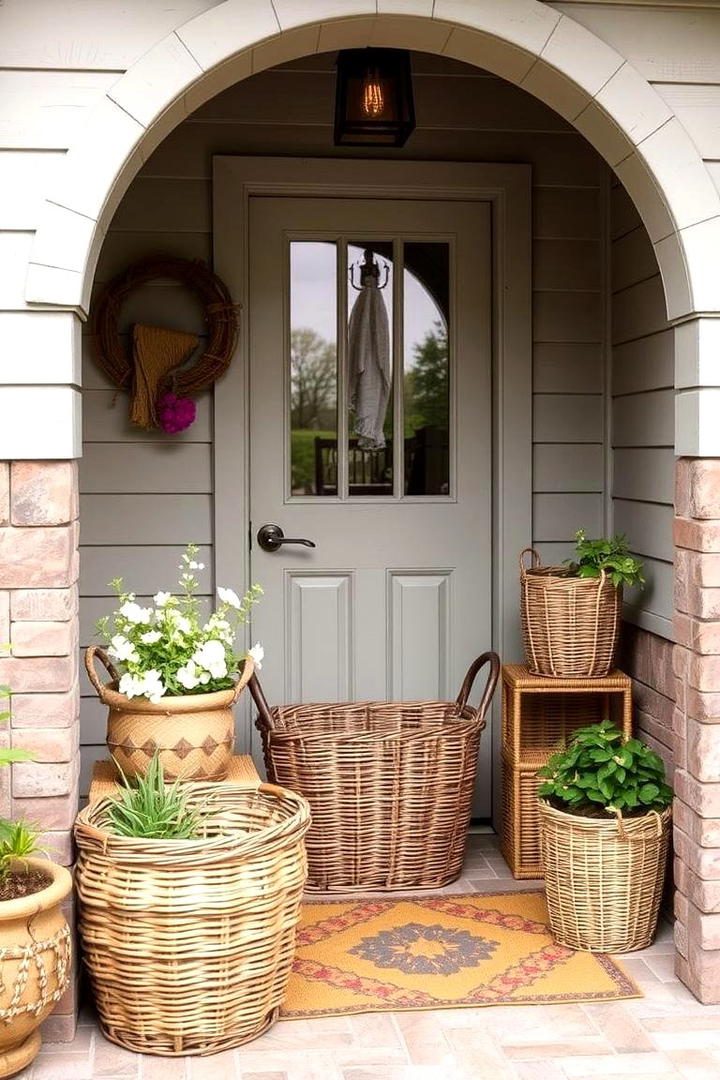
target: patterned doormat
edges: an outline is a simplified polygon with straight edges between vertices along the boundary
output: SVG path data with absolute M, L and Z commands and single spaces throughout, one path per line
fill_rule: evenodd
M 577 952 L 555 944 L 549 932 L 544 895 L 538 892 L 501 893 L 321 901 L 304 904 L 298 929 L 297 952 L 282 1013 L 287 1018 L 354 1013 L 517 1004 L 612 1001 L 643 996 L 616 961 L 605 955 Z

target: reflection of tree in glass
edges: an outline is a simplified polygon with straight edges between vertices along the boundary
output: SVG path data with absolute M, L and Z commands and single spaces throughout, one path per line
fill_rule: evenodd
M 442 429 L 448 426 L 449 381 L 448 376 L 448 338 L 446 326 L 438 319 L 433 322 L 433 329 L 426 332 L 424 339 L 413 346 L 414 360 L 405 373 L 405 436 L 411 435 L 421 428 L 430 427 Z
M 293 429 L 317 430 L 335 427 L 336 389 L 336 347 L 312 329 L 303 327 L 292 329 L 290 347 L 291 371 L 291 420 Z

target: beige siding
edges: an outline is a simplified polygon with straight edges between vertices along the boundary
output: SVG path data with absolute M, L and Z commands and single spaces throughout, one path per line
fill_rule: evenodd
M 644 228 L 622 187 L 616 185 L 611 196 L 612 275 L 612 495 L 614 528 L 628 536 L 633 549 L 645 562 L 647 585 L 642 591 L 633 591 L 627 596 L 626 616 L 663 637 L 672 637 L 673 589 L 672 536 L 674 453 L 673 333 L 667 326 L 659 271 Z

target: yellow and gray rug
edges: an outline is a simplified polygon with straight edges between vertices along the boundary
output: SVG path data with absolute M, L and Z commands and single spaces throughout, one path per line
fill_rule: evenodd
M 298 931 L 296 956 L 282 1014 L 286 1018 L 353 1013 L 504 1005 L 614 1001 L 643 996 L 617 962 L 605 955 L 577 952 L 554 943 L 549 930 L 544 895 L 539 892 L 504 893 L 334 900 L 305 903 Z

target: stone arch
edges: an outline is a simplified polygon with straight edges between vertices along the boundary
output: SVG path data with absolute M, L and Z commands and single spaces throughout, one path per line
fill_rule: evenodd
M 37 231 L 28 272 L 26 300 L 74 309 L 86 315 L 95 266 L 108 224 L 132 178 L 159 143 L 188 114 L 228 86 L 277 63 L 320 51 L 368 45 L 407 47 L 444 55 L 485 68 L 535 95 L 572 123 L 613 167 L 634 200 L 653 243 L 663 279 L 669 319 L 720 309 L 720 280 L 709 269 L 720 238 L 720 196 L 692 140 L 662 98 L 621 55 L 575 21 L 536 0 L 434 0 L 302 0 L 226 0 L 179 27 L 145 54 L 110 88 L 85 125 L 47 197 Z

